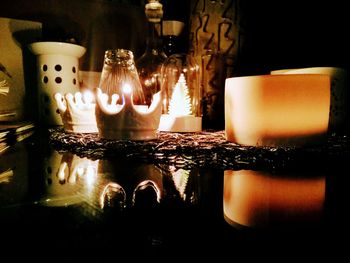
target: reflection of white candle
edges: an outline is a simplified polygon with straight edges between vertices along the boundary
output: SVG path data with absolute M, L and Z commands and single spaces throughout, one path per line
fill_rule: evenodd
M 304 178 L 300 174 L 293 176 L 289 175 L 273 176 L 267 172 L 247 170 L 242 170 L 236 171 L 226 170 L 224 177 L 224 188 L 223 203 L 224 215 L 227 222 L 235 226 L 259 227 L 269 225 L 276 223 L 281 224 L 286 224 L 296 222 L 316 222 L 321 221 L 325 198 L 325 176 L 311 176 L 307 173 Z
M 158 130 L 162 131 L 179 132 L 196 132 L 201 131 L 201 117 L 197 117 L 192 114 L 192 109 L 191 100 L 185 78 L 182 72 L 178 81 L 174 88 L 169 104 L 168 114 L 164 114 L 161 116 L 160 123 Z

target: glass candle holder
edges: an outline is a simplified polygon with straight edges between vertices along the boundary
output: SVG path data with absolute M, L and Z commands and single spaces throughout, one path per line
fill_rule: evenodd
M 179 132 L 197 132 L 202 130 L 201 103 L 201 95 L 199 76 L 199 67 L 193 57 L 187 54 L 172 54 L 165 62 L 162 69 L 163 91 L 162 110 L 162 114 L 158 131 Z
M 105 93 L 110 96 L 116 93 L 119 97 L 119 100 L 121 100 L 123 92 L 123 88 L 125 84 L 132 86 L 132 91 L 133 101 L 135 105 L 145 104 L 145 100 L 144 95 L 135 64 L 134 59 L 133 52 L 129 50 L 123 49 L 116 49 L 112 50 L 105 50 L 104 63 L 100 79 L 99 88 Z

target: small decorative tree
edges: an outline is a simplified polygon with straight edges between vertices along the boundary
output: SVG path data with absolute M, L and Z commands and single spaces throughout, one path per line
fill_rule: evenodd
M 170 102 L 169 103 L 168 114 L 172 116 L 182 116 L 191 115 L 192 113 L 191 107 L 192 107 L 187 84 L 183 73 L 181 73 L 180 77 L 173 90 L 173 91 Z

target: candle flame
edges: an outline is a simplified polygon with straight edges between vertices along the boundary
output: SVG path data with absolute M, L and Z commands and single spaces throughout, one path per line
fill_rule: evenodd
M 170 101 L 169 104 L 168 114 L 172 116 L 177 116 L 175 117 L 191 115 L 192 113 L 192 109 L 191 111 L 192 106 L 191 103 L 187 84 L 183 73 L 181 73 L 180 77 L 173 90 L 172 96 Z
M 123 92 L 127 94 L 131 94 L 132 90 L 132 88 L 130 84 L 129 83 L 125 83 L 123 86 Z

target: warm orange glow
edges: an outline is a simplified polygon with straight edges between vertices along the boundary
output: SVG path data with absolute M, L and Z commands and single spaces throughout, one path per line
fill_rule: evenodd
M 284 69 L 271 71 L 270 73 L 274 75 L 279 74 L 322 74 L 329 75 L 331 80 L 331 107 L 329 125 L 329 130 L 332 132 L 342 132 L 346 128 L 348 119 L 347 102 L 349 95 L 349 88 L 348 90 L 349 82 L 348 71 L 342 68 L 334 67 L 307 67 L 309 68 L 304 68 Z
M 317 75 L 298 74 L 294 75 L 274 75 L 241 77 L 231 78 L 226 80 L 225 93 L 225 128 L 227 139 L 240 144 L 253 145 L 269 145 L 273 146 L 286 145 L 302 145 L 312 142 L 318 142 L 326 134 L 328 127 L 330 104 L 330 78 L 326 75 Z
M 252 227 L 268 225 L 277 222 L 281 223 L 285 222 L 319 220 L 322 215 L 325 198 L 325 177 L 321 175 L 318 177 L 305 177 L 285 175 L 279 176 L 270 174 L 266 172 L 248 170 L 232 171 L 225 171 L 224 180 L 224 192 L 223 201 L 225 219 L 231 224 L 237 224 Z

